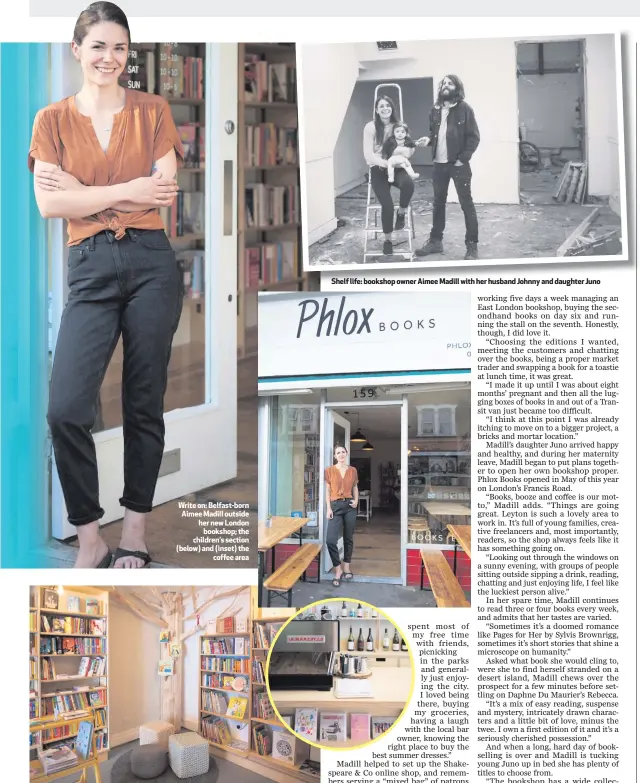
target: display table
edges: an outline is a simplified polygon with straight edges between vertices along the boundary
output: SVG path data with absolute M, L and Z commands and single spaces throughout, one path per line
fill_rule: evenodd
M 294 715 L 297 708 L 316 708 L 321 712 L 325 711 L 346 712 L 366 712 L 374 716 L 399 716 L 411 694 L 413 671 L 412 667 L 393 667 L 377 666 L 372 668 L 372 676 L 365 681 L 372 686 L 374 698 L 346 699 L 336 698 L 333 691 L 303 690 L 279 690 L 271 691 L 271 695 L 281 715 Z

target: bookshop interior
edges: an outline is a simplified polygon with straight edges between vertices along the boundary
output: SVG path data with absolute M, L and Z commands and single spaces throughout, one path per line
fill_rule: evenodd
M 368 604 L 339 599 L 300 609 L 259 609 L 255 586 L 192 587 L 150 587 L 32 586 L 30 590 L 29 760 L 31 781 L 74 783 L 79 778 L 104 783 L 134 783 L 139 780 L 188 780 L 206 783 L 230 777 L 242 783 L 309 781 L 320 778 L 320 746 L 348 747 L 365 743 L 388 730 L 403 711 L 413 684 L 412 657 L 399 630 L 384 612 Z M 296 654 L 295 637 L 312 632 L 323 655 Z M 297 667 L 286 663 L 293 656 L 309 661 Z M 324 665 L 311 667 L 321 657 Z
M 300 185 L 295 45 L 284 43 L 131 43 L 128 64 L 120 79 L 123 87 L 159 94 L 168 100 L 186 155 L 178 174 L 179 191 L 174 205 L 160 210 L 184 278 L 184 305 L 173 343 L 165 397 L 166 447 L 155 497 L 156 506 L 163 504 L 162 513 L 150 516 L 155 532 L 154 561 L 168 566 L 184 565 L 175 554 L 175 532 L 187 534 L 177 506 L 170 501 L 200 492 L 202 500 L 234 499 L 248 502 L 255 513 L 255 480 L 257 316 L 257 292 L 273 289 L 300 291 L 312 285 L 303 270 L 301 244 Z M 102 383 L 94 428 L 104 515 L 100 525 L 116 522 L 104 532 L 107 543 L 117 545 L 122 510 L 117 501 L 121 493 L 121 411 L 122 345 L 119 341 Z M 60 317 L 66 300 L 66 239 L 61 220 L 47 233 L 49 296 L 49 371 Z M 79 90 L 82 74 L 67 44 L 44 44 L 51 71 L 45 102 L 54 102 Z M 41 516 L 51 521 L 42 535 L 62 542 L 76 534 L 68 523 L 57 475 L 46 453 L 53 490 Z M 198 439 L 215 436 L 235 445 L 230 456 L 206 459 L 196 453 Z M 62 557 L 63 547 L 58 546 L 51 556 Z M 224 484 L 221 497 L 215 488 Z
M 364 591 L 374 583 L 412 587 L 426 584 L 432 568 L 445 573 L 456 599 L 447 592 L 441 604 L 436 590 L 433 594 L 433 606 L 467 605 L 465 594 L 470 588 L 470 518 L 471 466 L 470 443 L 471 389 L 469 381 L 433 382 L 409 385 L 383 385 L 353 390 L 339 377 L 334 381 L 327 379 L 325 388 L 290 389 L 261 398 L 265 427 L 260 429 L 260 471 L 265 473 L 260 519 L 300 517 L 301 527 L 277 544 L 265 560 L 280 564 L 295 551 L 301 541 L 323 545 L 326 522 L 324 470 L 334 464 L 333 449 L 339 444 L 347 447 L 349 464 L 357 469 L 359 495 L 351 565 L 354 590 L 360 580 Z M 321 550 L 320 587 L 315 581 L 317 564 L 311 564 L 306 579 L 293 585 L 292 600 L 297 605 L 333 594 L 331 564 L 326 546 Z M 424 552 L 431 552 L 439 561 L 433 564 L 421 562 Z M 366 395 L 354 403 L 354 391 Z M 430 593 L 423 592 L 424 606 Z M 265 577 L 265 592 L 270 583 Z

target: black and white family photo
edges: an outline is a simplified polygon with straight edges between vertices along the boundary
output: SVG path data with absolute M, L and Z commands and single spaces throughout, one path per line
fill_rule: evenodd
M 337 265 L 354 268 L 366 264 L 452 266 L 459 262 L 621 259 L 627 248 L 625 201 L 620 37 L 612 33 L 579 37 L 526 40 L 511 38 L 454 41 L 382 42 L 301 46 L 299 58 L 308 269 Z

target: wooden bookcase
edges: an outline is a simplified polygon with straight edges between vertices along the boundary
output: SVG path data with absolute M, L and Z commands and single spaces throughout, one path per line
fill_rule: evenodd
M 205 736 L 202 722 L 210 716 L 226 722 L 232 736 L 232 743 L 220 743 L 207 737 L 210 744 L 220 749 L 245 756 L 250 749 L 251 681 L 251 652 L 252 640 L 250 632 L 236 633 L 205 634 L 199 637 L 199 732 Z M 247 704 L 242 718 L 237 718 L 224 712 L 207 709 L 209 699 L 215 698 L 217 694 L 228 702 L 231 697 L 246 698 Z M 205 646 L 211 642 L 233 641 L 235 639 L 244 639 L 246 654 L 212 653 L 205 651 Z M 205 665 L 208 658 L 219 662 L 222 669 L 224 659 L 231 661 L 246 661 L 248 672 L 220 671 Z M 222 687 L 222 677 L 240 677 L 247 682 L 246 691 L 237 691 L 232 688 Z M 205 677 L 209 674 L 219 674 L 220 685 L 205 685 Z M 247 739 L 234 739 L 232 728 L 229 723 L 235 724 L 243 729 L 240 733 L 246 735 Z
M 36 731 L 30 731 L 30 759 L 32 769 L 36 770 L 32 781 L 43 777 L 40 764 L 37 759 L 38 751 L 65 742 L 73 742 L 79 721 L 88 720 L 87 716 L 66 719 L 65 713 L 72 709 L 68 698 L 67 709 L 55 716 L 56 705 L 60 706 L 66 697 L 91 698 L 90 694 L 102 692 L 101 703 L 92 705 L 95 710 L 104 709 L 104 727 L 95 730 L 99 744 L 98 761 L 106 760 L 108 756 L 109 740 L 108 598 L 108 593 L 102 589 L 74 586 L 62 588 L 34 586 L 30 588 L 30 695 L 30 719 L 41 719 L 50 714 L 52 722 L 57 716 L 56 731 L 61 731 L 62 736 L 53 737 L 45 724 Z M 101 620 L 104 627 L 104 634 L 66 632 L 53 629 L 53 619 L 64 622 L 65 618 L 88 623 L 92 620 Z M 73 639 L 77 644 L 89 646 L 89 639 L 99 641 L 101 652 L 75 652 L 55 653 L 41 652 L 42 646 Z M 77 674 L 82 657 L 93 659 L 103 658 L 105 662 L 104 674 L 84 676 Z M 85 612 L 87 599 L 100 602 L 100 609 L 98 613 Z M 43 678 L 44 668 L 53 663 L 56 675 L 54 679 Z M 58 608 L 49 608 L 45 598 L 50 597 L 57 593 Z M 77 599 L 79 603 L 77 610 L 67 610 L 69 598 Z M 48 621 L 50 630 L 46 632 L 44 618 Z M 75 768 L 71 768 L 67 774 L 73 774 Z M 73 709 L 83 709 L 78 705 Z
M 289 616 L 274 616 L 260 619 L 251 618 L 249 632 L 237 633 L 204 634 L 199 637 L 199 732 L 204 735 L 202 724 L 203 719 L 212 716 L 238 725 L 242 724 L 246 742 L 238 740 L 232 745 L 219 743 L 207 738 L 211 745 L 218 750 L 232 753 L 276 770 L 285 771 L 289 775 L 307 783 L 320 777 L 303 771 L 299 768 L 309 757 L 310 746 L 293 736 L 276 717 L 264 719 L 255 716 L 254 704 L 257 693 L 266 692 L 266 685 L 254 677 L 254 667 L 259 662 L 264 668 L 269 647 L 258 646 L 259 637 L 255 630 L 256 623 L 263 626 L 280 625 L 287 620 Z M 249 675 L 238 673 L 237 676 L 246 677 L 249 685 L 246 694 L 228 688 L 204 685 L 204 676 L 213 672 L 203 665 L 203 658 L 238 658 L 248 661 Z M 265 726 L 269 732 L 279 729 L 285 732 L 295 749 L 295 762 L 291 763 L 260 754 L 255 744 L 254 727 Z M 219 692 L 227 699 L 233 696 L 246 697 L 247 705 L 243 719 L 205 709 L 206 692 Z M 249 656 L 240 657 L 222 653 L 215 655 L 203 651 L 203 644 L 208 642 L 234 638 L 244 638 L 248 647 Z
M 300 194 L 300 157 L 297 151 L 295 163 L 279 163 L 275 165 L 249 165 L 247 151 L 247 127 L 271 122 L 278 128 L 298 128 L 297 94 L 293 96 L 294 100 L 282 101 L 250 101 L 245 92 L 245 64 L 252 55 L 269 64 L 283 64 L 295 69 L 296 61 L 295 45 L 274 43 L 242 43 L 238 45 L 239 84 L 238 107 L 238 332 L 238 354 L 241 358 L 257 354 L 257 296 L 260 291 L 276 290 L 289 291 L 305 290 L 307 286 L 307 275 L 303 272 Z M 255 228 L 247 226 L 245 188 L 252 183 L 279 186 L 298 186 L 298 219 L 294 223 Z M 296 245 L 293 273 L 281 279 L 265 282 L 261 279 L 255 285 L 248 279 L 247 248 L 258 247 L 268 243 L 275 243 L 295 241 Z

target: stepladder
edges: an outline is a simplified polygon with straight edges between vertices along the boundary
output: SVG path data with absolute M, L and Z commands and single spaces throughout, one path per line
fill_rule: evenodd
M 413 257 L 413 241 L 416 237 L 411 204 L 405 209 L 405 220 L 404 227 L 395 232 L 392 241 L 393 250 L 391 254 L 383 255 L 381 248 L 377 247 L 377 240 L 382 233 L 382 208 L 374 193 L 371 181 L 371 172 L 374 167 L 370 167 L 368 174 L 367 196 L 364 231 L 364 255 L 363 260 L 365 264 L 371 261 L 381 263 L 385 261 L 400 257 L 409 260 Z M 388 90 L 392 88 L 397 94 L 399 120 L 403 121 L 402 89 L 398 83 L 381 83 L 376 86 L 374 94 L 373 113 L 374 121 L 376 114 L 376 108 L 381 90 Z M 398 208 L 396 204 L 394 208 L 393 222 L 395 226 Z M 396 235 L 401 234 L 400 240 Z

